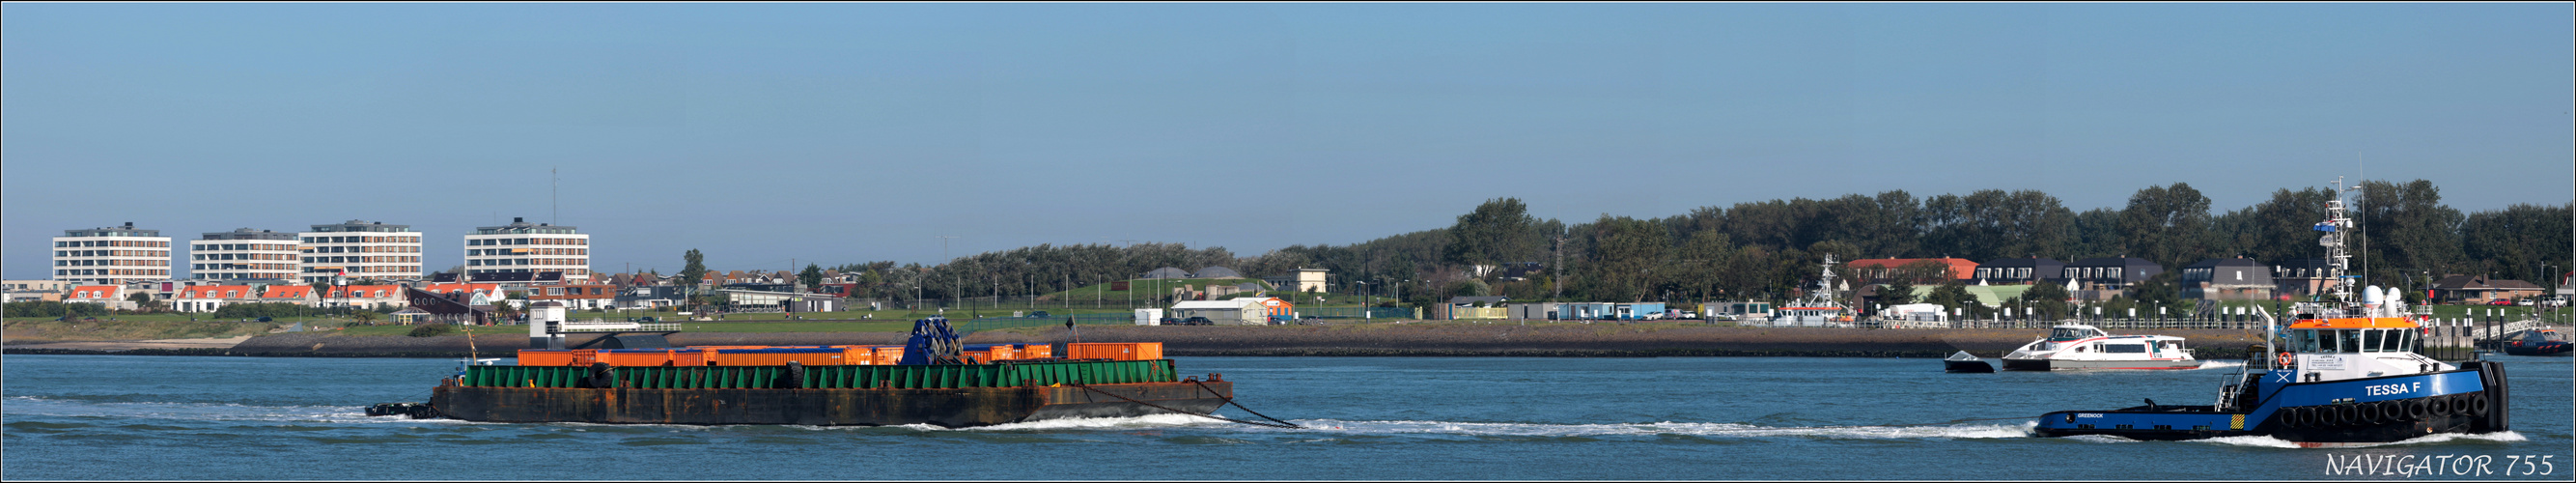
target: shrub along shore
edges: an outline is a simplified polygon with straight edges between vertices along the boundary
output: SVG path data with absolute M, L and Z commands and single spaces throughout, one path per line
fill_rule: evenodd
M 1059 327 L 981 331 L 967 336 L 964 343 L 1147 342 L 1162 342 L 1170 356 L 1532 356 L 1555 357 L 1769 356 L 1845 357 L 1942 357 L 1962 349 L 1982 357 L 1997 357 L 2044 334 L 2043 329 L 1862 329 L 1730 327 L 1675 324 L 1623 324 L 1410 323 L 1325 326 L 1083 326 L 1076 332 Z M 259 336 L 227 349 L 101 351 L 12 348 L 7 353 L 221 355 L 313 357 L 462 357 L 472 353 L 484 357 L 507 357 L 528 344 L 524 333 L 476 334 L 470 344 L 464 335 L 424 337 L 314 333 L 290 333 Z M 782 332 L 762 333 L 684 332 L 668 337 L 674 345 L 890 345 L 903 343 L 908 334 L 893 332 Z M 2139 330 L 2126 333 L 2185 336 L 2199 358 L 2212 359 L 2243 358 L 2245 347 L 2258 343 L 2260 333 L 2240 330 Z M 568 342 L 579 345 L 597 336 L 575 334 Z

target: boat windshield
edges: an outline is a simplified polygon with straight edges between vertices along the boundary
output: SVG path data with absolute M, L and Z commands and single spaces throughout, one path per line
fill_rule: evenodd
M 2087 338 L 2093 336 L 2092 331 L 2080 328 L 2062 327 L 2053 329 L 2048 340 L 2055 341 L 2069 341 Z

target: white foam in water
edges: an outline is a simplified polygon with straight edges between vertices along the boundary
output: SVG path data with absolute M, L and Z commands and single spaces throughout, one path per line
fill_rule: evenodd
M 2207 360 L 2195 370 L 2216 369 L 2231 369 L 2241 367 L 2245 365 L 2244 361 L 2238 360 Z
M 2527 438 L 2516 432 L 2506 431 L 2505 432 L 2474 434 L 2440 433 L 2393 442 L 2381 443 L 2336 443 L 2324 445 L 2305 445 L 2268 436 L 2241 436 L 2214 438 L 2195 441 L 2238 446 L 2281 448 L 2333 448 L 2342 449 L 2441 443 L 2461 440 L 2507 442 L 2526 442 Z
M 1853 439 L 1969 438 L 2017 438 L 2030 436 L 2031 423 L 1936 426 L 1849 426 L 1781 427 L 1726 423 L 1681 423 L 1677 422 L 1596 424 L 1478 423 L 1423 421 L 1368 421 L 1298 420 L 1299 424 L 1315 430 L 1365 434 L 1449 434 L 1483 436 L 1521 436 L 1566 437 L 1656 435 L 1681 435 L 1731 437 L 1767 437 L 1796 436 Z

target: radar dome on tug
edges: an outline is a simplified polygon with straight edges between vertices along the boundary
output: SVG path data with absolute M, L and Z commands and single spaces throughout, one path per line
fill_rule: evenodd
M 2365 287 L 2363 291 L 2363 303 L 2367 305 L 2377 305 L 2382 304 L 2384 299 L 2380 287 L 2374 285 Z

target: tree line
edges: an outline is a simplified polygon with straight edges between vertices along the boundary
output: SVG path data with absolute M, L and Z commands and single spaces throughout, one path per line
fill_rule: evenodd
M 1254 256 L 1236 256 L 1220 246 L 1194 250 L 1172 243 L 1044 245 L 970 255 L 932 266 L 881 261 L 838 265 L 834 270 L 861 274 L 861 296 L 890 300 L 1036 295 L 1138 276 L 1155 268 L 1229 267 L 1248 277 L 1286 275 L 1298 268 L 1322 268 L 1333 274 L 1334 291 L 1400 284 L 1409 304 L 1425 304 L 1454 295 L 1507 295 L 1517 300 L 1672 301 L 1792 299 L 1813 286 L 1824 258 L 1962 258 L 1982 263 L 2004 258 L 2041 257 L 2070 262 L 2093 257 L 2138 257 L 2162 265 L 2171 273 L 2202 259 L 2243 256 L 2268 265 L 2324 257 L 2312 226 L 2326 219 L 2326 203 L 2338 195 L 2327 188 L 2278 189 L 2265 201 L 2230 211 L 2214 211 L 2208 198 L 2185 182 L 2139 189 L 2120 207 L 2075 211 L 2045 192 L 1990 190 L 1920 197 L 1901 190 L 1824 199 L 1773 200 L 1704 207 L 1661 219 L 1603 215 L 1582 224 L 1535 218 L 1519 198 L 1490 199 L 1458 217 L 1453 225 L 1344 245 L 1294 245 Z M 2439 189 L 2428 181 L 2362 181 L 2350 210 L 2359 227 L 2350 237 L 2365 284 L 2418 289 L 2445 275 L 2467 274 L 2550 283 L 2542 271 L 2568 271 L 2573 205 L 2516 204 L 2502 209 L 2465 213 L 2442 203 Z M 2169 276 L 2139 289 L 2141 297 L 2178 292 Z M 1543 268 L 1512 281 L 1497 276 L 1514 266 Z

